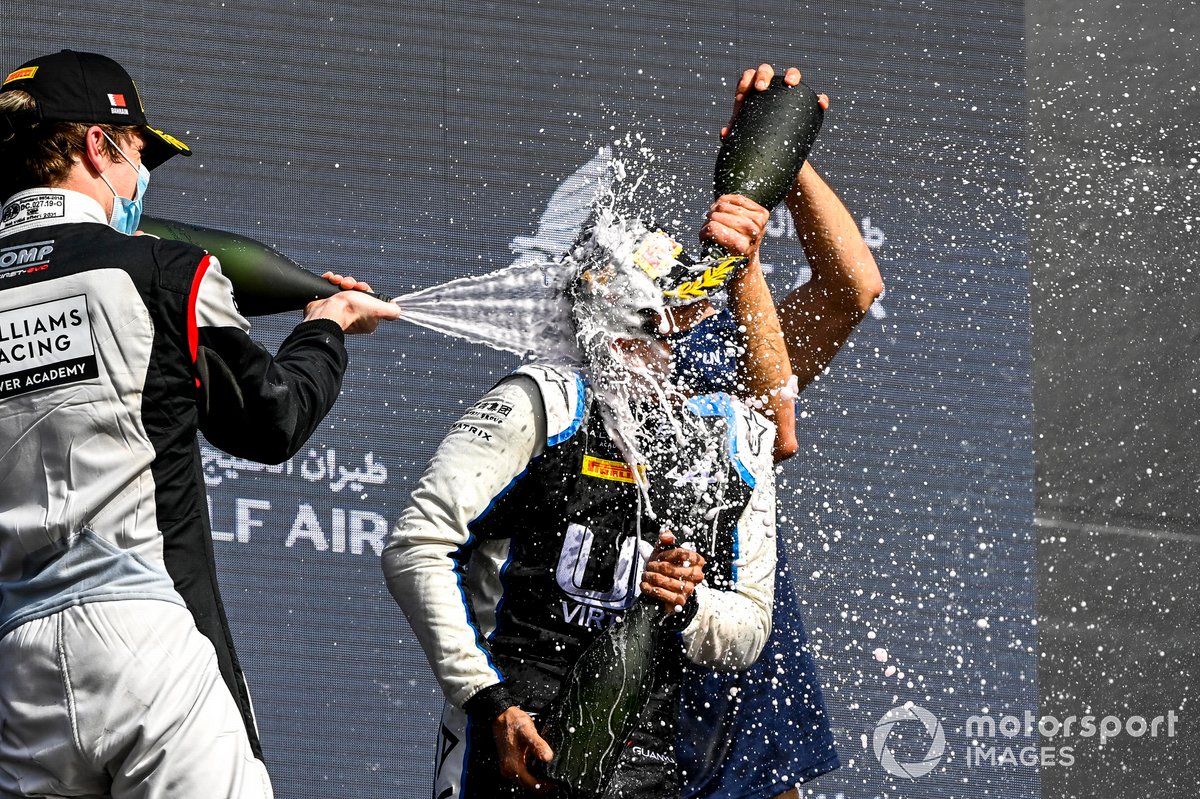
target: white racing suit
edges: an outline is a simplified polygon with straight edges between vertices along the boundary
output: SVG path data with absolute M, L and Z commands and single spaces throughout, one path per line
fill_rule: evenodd
M 244 680 L 230 639 L 217 587 L 196 430 L 229 453 L 263 462 L 281 462 L 299 449 L 337 398 L 346 361 L 342 330 L 327 319 L 300 324 L 273 356 L 251 339 L 216 259 L 190 245 L 112 231 L 99 204 L 85 195 L 60 189 L 35 189 L 17 194 L 4 206 L 0 242 L 0 797 L 42 796 L 135 797 L 171 799 L 255 799 L 271 795 Z
M 724 394 L 687 400 L 685 412 L 699 416 L 719 458 L 702 466 L 680 462 L 662 474 L 648 474 L 659 521 L 648 518 L 637 486 L 600 422 L 589 388 L 577 372 L 529 365 L 490 391 L 453 426 L 423 475 L 384 552 L 383 565 L 389 588 L 403 609 L 448 699 L 440 736 L 434 797 L 477 799 L 528 795 L 500 776 L 489 722 L 513 704 L 537 717 L 586 643 L 636 599 L 642 568 L 656 540 L 661 520 L 679 509 L 666 507 L 671 494 L 656 487 L 718 484 L 724 500 L 711 515 L 711 537 L 689 542 L 706 557 L 705 578 L 663 645 L 651 699 L 625 749 L 605 797 L 671 798 L 680 792 L 673 747 L 681 659 L 737 670 L 752 664 L 769 636 L 775 565 L 775 508 L 770 423 Z

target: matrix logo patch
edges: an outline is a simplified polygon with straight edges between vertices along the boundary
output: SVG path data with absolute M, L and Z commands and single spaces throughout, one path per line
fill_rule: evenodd
M 84 294 L 66 298 L 0 312 L 0 399 L 16 396 L 38 390 L 93 379 L 99 375 L 93 344 L 92 327 Z
M 630 483 L 636 482 L 632 468 L 623 462 L 604 459 L 585 454 L 581 471 L 583 475 L 606 480 Z M 644 478 L 645 472 L 645 466 L 639 466 L 639 472 Z

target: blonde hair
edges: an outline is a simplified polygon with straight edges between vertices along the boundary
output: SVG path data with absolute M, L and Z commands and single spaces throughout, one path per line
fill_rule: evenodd
M 0 118 L 9 117 L 13 122 L 12 126 L 0 124 L 0 201 L 28 188 L 58 185 L 65 181 L 79 156 L 85 149 L 86 134 L 92 125 L 79 122 L 43 122 L 23 123 L 17 118 L 36 110 L 36 100 L 26 92 L 19 90 L 0 92 Z M 140 129 L 135 125 L 98 125 L 114 140 L 119 141 Z M 112 158 L 120 157 L 116 149 L 106 138 L 102 145 L 106 154 Z

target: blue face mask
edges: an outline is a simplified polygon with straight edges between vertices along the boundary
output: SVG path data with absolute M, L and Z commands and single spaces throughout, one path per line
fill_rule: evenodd
M 137 230 L 142 215 L 144 198 L 150 179 L 150 172 L 144 164 L 135 167 L 132 161 L 110 137 L 105 134 L 105 138 L 113 145 L 131 167 L 137 171 L 138 175 L 134 200 L 119 196 L 110 182 L 101 174 L 102 179 L 114 194 L 113 207 L 109 222 L 110 226 L 120 232 L 131 235 Z

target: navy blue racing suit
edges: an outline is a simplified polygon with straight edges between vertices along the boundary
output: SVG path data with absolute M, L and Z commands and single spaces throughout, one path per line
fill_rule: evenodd
M 802 577 L 790 570 L 788 563 L 789 538 L 781 532 L 777 537 L 777 577 L 771 636 L 760 658 L 747 671 L 728 673 L 688 664 L 683 686 L 677 759 L 686 779 L 686 799 L 770 799 L 798 783 L 809 781 L 840 766 L 815 664 L 808 647 L 797 588 L 803 586 Z M 727 309 L 708 317 L 674 342 L 678 378 L 697 393 L 734 390 L 738 334 L 734 316 Z

